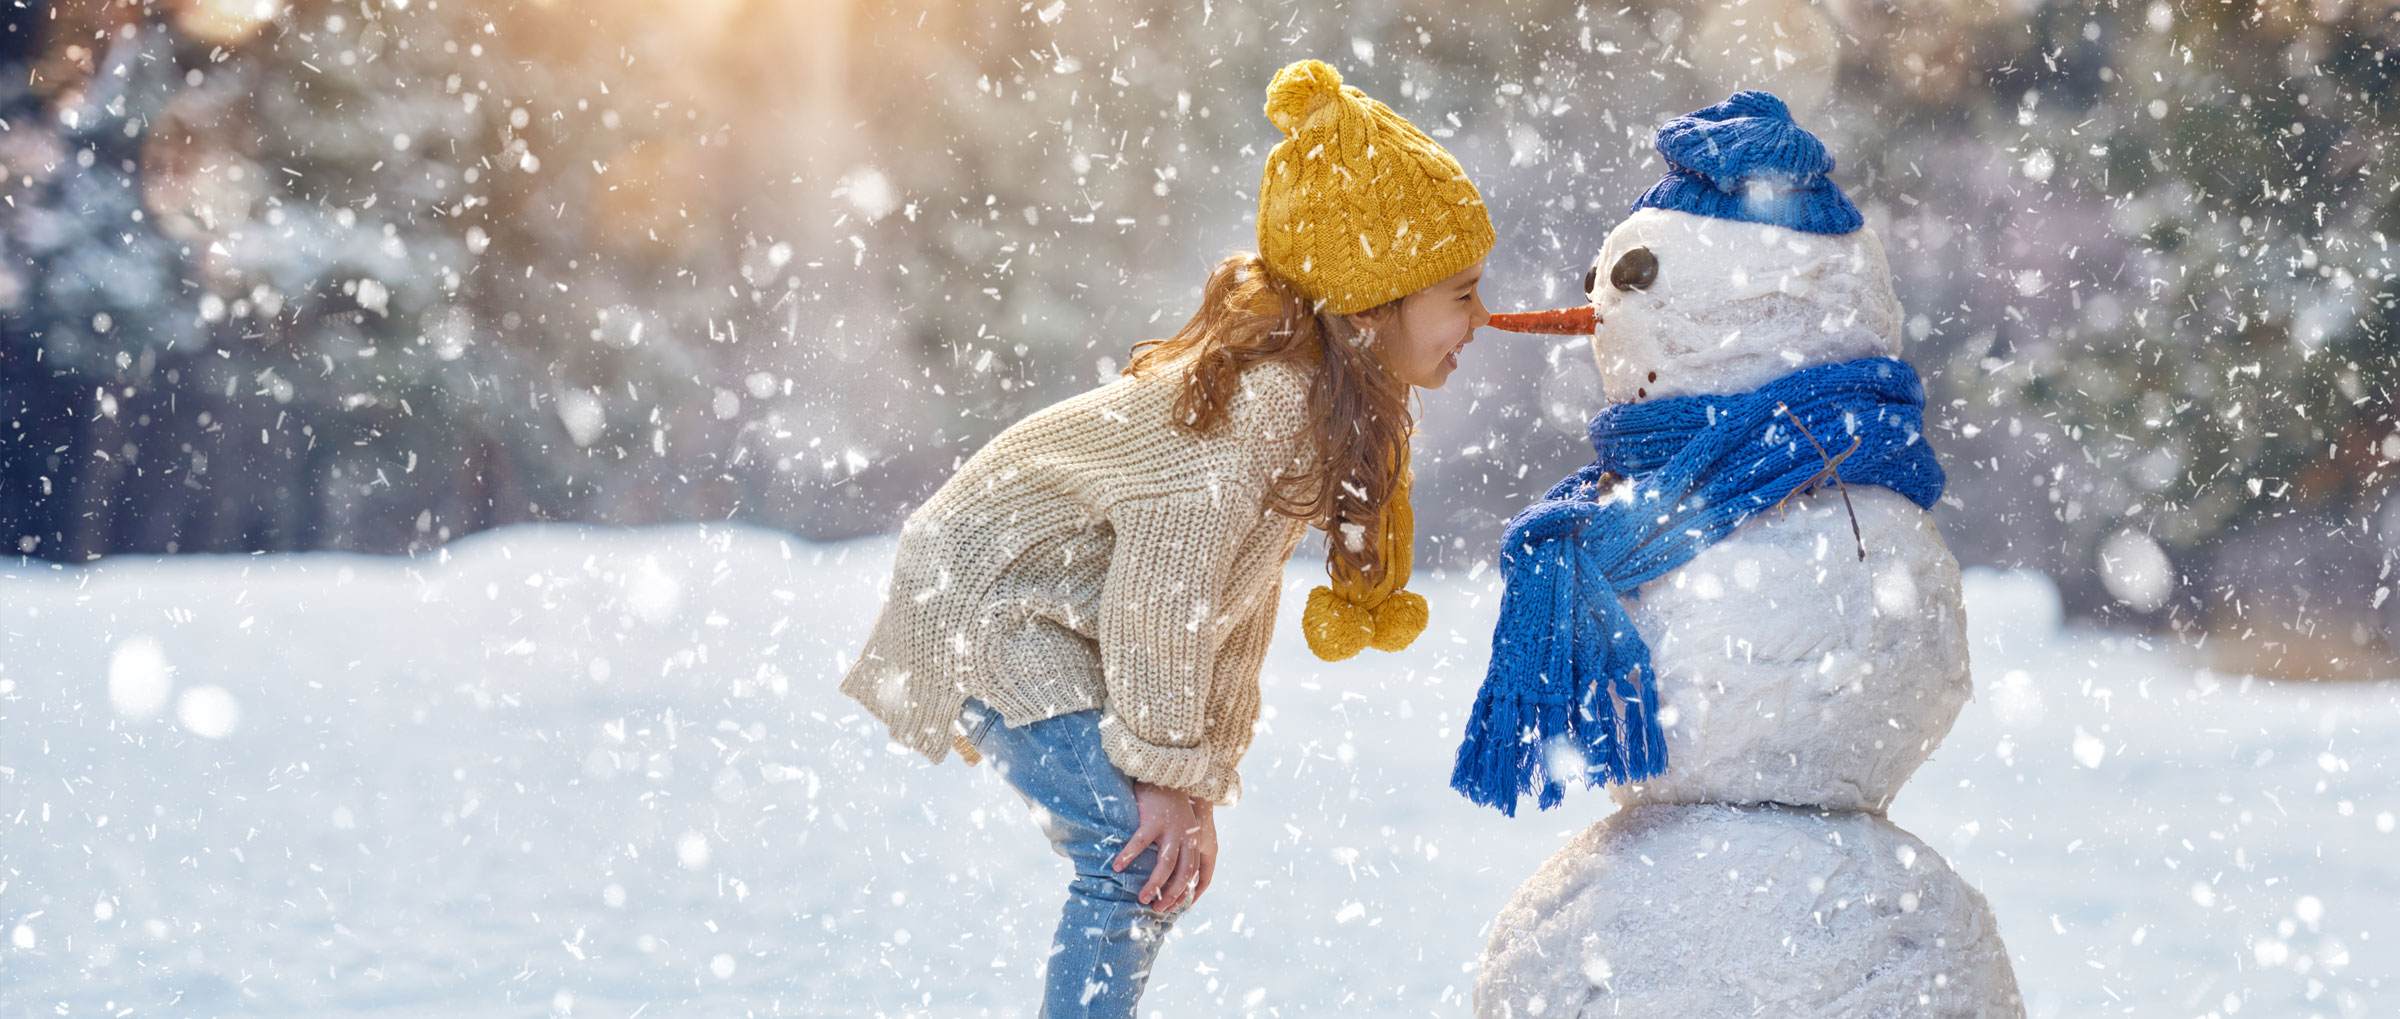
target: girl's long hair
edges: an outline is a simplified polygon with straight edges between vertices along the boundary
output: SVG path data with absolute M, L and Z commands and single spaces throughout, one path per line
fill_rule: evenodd
M 1312 369 L 1306 426 L 1318 454 L 1307 470 L 1283 473 L 1269 485 L 1268 509 L 1322 528 L 1327 534 L 1327 567 L 1335 580 L 1371 584 L 1382 572 L 1381 514 L 1399 482 L 1412 422 L 1409 406 L 1411 387 L 1384 368 L 1375 345 L 1342 315 L 1322 314 L 1293 285 L 1270 272 L 1258 254 L 1245 252 L 1225 257 L 1210 271 L 1197 312 L 1171 337 L 1137 344 L 1125 374 L 1153 377 L 1172 365 L 1183 373 L 1181 391 L 1172 413 L 1177 426 L 1204 436 L 1225 423 L 1243 371 L 1266 362 L 1296 362 Z M 1398 300 L 1366 313 L 1389 316 Z

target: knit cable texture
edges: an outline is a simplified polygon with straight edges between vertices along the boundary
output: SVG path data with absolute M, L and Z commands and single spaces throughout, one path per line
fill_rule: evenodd
M 1265 113 L 1287 137 L 1269 152 L 1260 183 L 1257 231 L 1260 254 L 1269 267 L 1331 313 L 1351 314 L 1406 296 L 1460 272 L 1490 252 L 1496 236 L 1480 194 L 1452 155 L 1404 118 L 1354 87 L 1345 86 L 1337 70 L 1319 60 L 1302 60 L 1280 71 L 1269 87 Z
M 1655 207 L 1738 221 L 1769 224 L 1819 234 L 1847 234 L 1864 225 L 1863 215 L 1829 177 L 1836 164 L 1821 140 L 1795 123 L 1783 101 L 1763 91 L 1741 91 L 1719 104 L 1668 121 L 1656 134 L 1655 146 L 1670 166 L 1669 172 L 1633 203 L 1632 209 Z
M 1407 463 L 1408 451 L 1402 448 L 1398 484 L 1383 509 L 1378 537 L 1382 571 L 1372 579 L 1336 575 L 1332 584 L 1312 589 L 1301 622 L 1308 647 L 1323 661 L 1342 661 L 1369 647 L 1388 652 L 1403 650 L 1424 630 L 1430 614 L 1424 597 L 1404 589 L 1410 579 L 1413 559 L 1413 513 L 1410 500 L 1412 480 Z M 1346 535 L 1335 534 L 1327 540 L 1348 540 Z
M 1156 378 L 1126 378 L 1037 412 L 995 437 L 909 518 L 902 530 L 888 593 L 870 638 L 840 687 L 888 726 L 893 740 L 940 762 L 951 748 L 960 704 L 970 694 L 992 705 L 1011 726 L 1088 708 L 1104 708 L 1101 730 L 1111 762 L 1130 777 L 1224 803 L 1238 795 L 1237 763 L 1249 745 L 1259 709 L 1257 678 L 1272 630 L 1283 568 L 1306 525 L 1264 508 L 1273 475 L 1305 465 L 1308 377 L 1301 367 L 1271 363 L 1247 370 L 1225 426 L 1199 437 L 1170 424 L 1182 366 L 1164 366 Z
M 1589 422 L 1596 459 L 1513 518 L 1502 537 L 1501 570 L 1505 585 L 1487 673 L 1458 749 L 1451 785 L 1469 798 L 1513 816 L 1519 795 L 1536 792 L 1543 810 L 1561 801 L 1565 776 L 1598 785 L 1651 778 L 1667 767 L 1650 652 L 1620 601 L 1821 476 L 1835 457 L 1842 482 L 1886 486 L 1927 509 L 1940 497 L 1944 475 L 1922 432 L 1923 390 L 1916 372 L 1897 358 L 1871 358 L 1801 369 L 1747 394 L 1680 397 L 1613 406 Z

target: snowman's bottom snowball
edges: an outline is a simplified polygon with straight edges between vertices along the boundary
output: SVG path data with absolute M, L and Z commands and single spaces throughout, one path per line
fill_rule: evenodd
M 1927 845 L 1876 815 L 1774 807 L 1655 805 L 1621 810 L 1574 838 L 1523 885 L 1496 919 L 1477 980 L 1475 1013 L 1482 1018 L 1668 1016 L 1687 1019 L 1775 1016 L 1783 1019 L 2022 1018 L 2022 1000 L 1989 906 Z

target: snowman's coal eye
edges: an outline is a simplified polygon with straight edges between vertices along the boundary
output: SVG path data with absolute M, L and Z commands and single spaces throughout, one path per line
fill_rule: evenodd
M 1596 264 L 1588 269 L 1583 281 L 1583 292 L 1589 296 L 1594 290 L 1596 285 L 1598 269 Z
M 1617 261 L 1610 271 L 1610 282 L 1617 289 L 1628 292 L 1648 288 L 1656 281 L 1658 269 L 1658 259 L 1644 247 L 1638 247 L 1625 252 Z

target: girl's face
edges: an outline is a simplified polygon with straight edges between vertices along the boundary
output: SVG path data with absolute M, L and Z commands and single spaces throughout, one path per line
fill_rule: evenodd
M 1385 367 L 1401 380 L 1421 389 L 1440 389 L 1459 364 L 1459 351 L 1473 340 L 1473 332 L 1491 318 L 1477 291 L 1485 263 L 1479 260 L 1453 276 L 1403 298 L 1396 309 L 1354 316 L 1353 324 L 1375 331 Z

